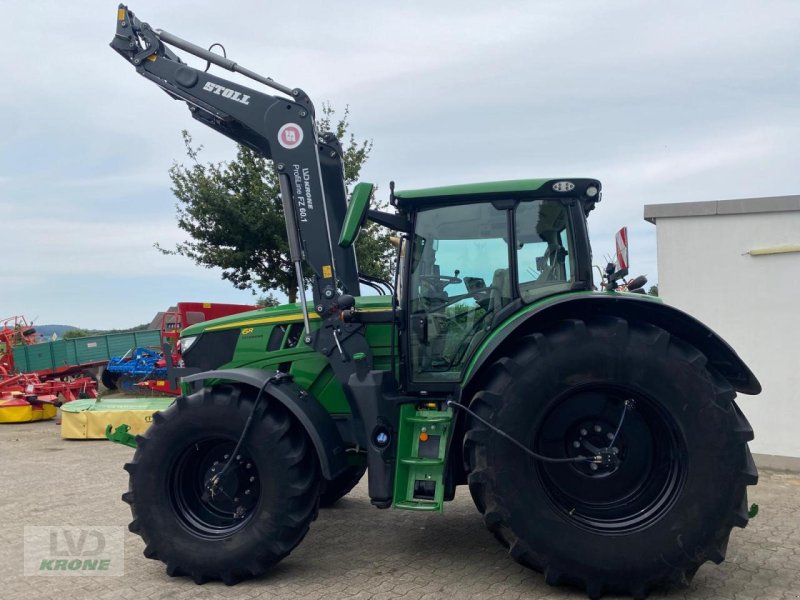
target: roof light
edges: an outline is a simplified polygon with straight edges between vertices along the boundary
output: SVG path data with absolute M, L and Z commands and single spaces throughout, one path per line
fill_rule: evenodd
M 586 191 L 586 196 L 590 198 L 594 198 L 598 194 L 599 190 L 596 186 L 589 186 Z

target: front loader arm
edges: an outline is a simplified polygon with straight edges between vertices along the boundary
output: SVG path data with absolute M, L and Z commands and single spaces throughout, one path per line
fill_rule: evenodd
M 301 90 L 289 88 L 241 67 L 233 61 L 210 52 L 162 30 L 155 30 L 140 21 L 123 5 L 119 6 L 116 34 L 110 45 L 135 67 L 137 72 L 157 85 L 172 97 L 186 102 L 194 118 L 272 160 L 279 178 L 291 258 L 294 264 L 305 327 L 305 343 L 326 357 L 350 404 L 360 445 L 367 448 L 370 496 L 376 504 L 385 507 L 391 503 L 394 467 L 392 443 L 384 443 L 390 430 L 395 430 L 399 404 L 417 400 L 384 393 L 398 388 L 392 372 L 375 370 L 373 352 L 365 336 L 363 323 L 345 317 L 355 305 L 354 294 L 358 294 L 358 276 L 353 246 L 344 249 L 337 244 L 345 216 L 346 196 L 341 145 L 333 134 L 317 135 L 313 104 Z M 228 70 L 240 73 L 282 93 L 274 96 L 220 78 L 185 64 L 169 49 L 168 44 Z M 304 293 L 303 262 L 313 270 L 314 310 L 320 318 L 312 332 Z M 192 376 L 198 380 L 215 379 L 214 373 L 199 373 Z
M 336 266 L 341 266 L 343 271 L 355 270 L 355 259 L 349 264 L 335 265 L 331 228 L 318 148 L 319 140 L 315 125 L 313 104 L 302 90 L 289 88 L 241 67 L 232 60 L 212 53 L 165 31 L 152 29 L 121 4 L 117 16 L 117 29 L 110 46 L 132 64 L 139 74 L 156 84 L 172 97 L 186 102 L 193 118 L 274 161 L 280 180 L 290 246 L 298 275 L 300 298 L 304 287 L 300 263 L 303 259 L 314 273 L 313 286 L 314 304 L 324 308 L 338 295 Z M 281 92 L 288 97 L 273 96 L 224 79 L 187 65 L 166 44 L 175 46 L 229 70 L 241 73 Z M 347 272 L 345 287 L 357 286 L 357 275 Z M 340 203 L 346 200 L 339 194 L 334 194 Z M 341 263 L 349 257 L 339 252 Z M 358 288 L 346 291 L 358 294 Z

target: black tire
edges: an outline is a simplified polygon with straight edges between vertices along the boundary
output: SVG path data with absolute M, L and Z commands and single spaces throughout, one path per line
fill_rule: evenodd
M 322 488 L 320 495 L 320 507 L 325 508 L 332 506 L 351 491 L 359 482 L 366 471 L 366 465 L 351 465 L 337 477 L 330 481 L 323 481 Z
M 549 330 L 523 336 L 488 370 L 482 390 L 475 395 L 471 407 L 482 417 L 544 456 L 567 457 L 588 452 L 586 445 L 605 447 L 619 424 L 625 400 L 633 399 L 614 444 L 620 452 L 618 465 L 593 467 L 588 463 L 553 464 L 535 460 L 474 419 L 464 440 L 470 490 L 488 528 L 518 562 L 545 573 L 546 583 L 582 586 L 593 599 L 608 593 L 627 593 L 643 599 L 653 587 L 686 585 L 704 561 L 722 562 L 732 526 L 745 527 L 748 521 L 746 487 L 757 483 L 757 472 L 747 445 L 754 433 L 733 400 L 736 394 L 731 385 L 708 366 L 705 355 L 656 326 L 600 316 L 588 321 L 564 320 Z
M 124 373 L 118 373 L 115 379 L 115 385 L 117 390 L 127 393 L 132 393 L 140 391 L 142 388 L 137 387 L 136 383 L 139 383 L 139 379 L 132 375 Z
M 132 461 L 124 466 L 130 474 L 129 491 L 121 498 L 130 505 L 133 518 L 128 529 L 144 538 L 146 557 L 161 560 L 170 576 L 188 575 L 198 584 L 211 580 L 221 580 L 228 585 L 262 574 L 292 551 L 308 532 L 310 524 L 317 516 L 320 480 L 318 461 L 312 445 L 302 427 L 279 401 L 261 401 L 248 436 L 216 495 L 209 497 L 204 486 L 210 475 L 223 465 L 234 447 L 252 410 L 255 393 L 251 388 L 219 386 L 179 398 L 167 409 L 154 415 L 153 423 L 144 436 L 137 437 L 138 446 Z
M 117 382 L 118 375 L 105 369 L 104 368 L 101 377 L 101 381 L 104 386 L 109 390 L 116 390 L 117 388 L 116 382 Z

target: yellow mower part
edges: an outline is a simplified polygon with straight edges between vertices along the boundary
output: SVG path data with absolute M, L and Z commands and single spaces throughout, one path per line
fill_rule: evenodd
M 33 405 L 21 398 L 14 398 L 0 401 L 0 423 L 20 423 L 52 419 L 57 415 L 57 410 L 55 406 L 51 404 L 41 404 Z
M 152 417 L 155 412 L 167 408 L 174 399 L 126 399 L 97 401 L 93 400 L 80 400 L 67 403 L 62 407 L 61 424 L 61 438 L 66 439 L 106 439 L 106 426 L 111 425 L 114 430 L 122 424 L 126 424 L 130 427 L 129 434 L 134 435 L 141 435 L 148 429 L 152 422 Z

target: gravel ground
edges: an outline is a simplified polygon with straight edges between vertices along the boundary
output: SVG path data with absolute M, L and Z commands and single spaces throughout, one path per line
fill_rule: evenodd
M 132 456 L 132 449 L 102 441 L 64 441 L 54 421 L 0 426 L 0 599 L 117 599 L 167 598 L 171 600 L 225 598 L 383 599 L 492 598 L 571 599 L 586 598 L 580 591 L 546 586 L 541 575 L 515 564 L 484 527 L 466 489 L 462 488 L 443 514 L 420 514 L 397 510 L 380 511 L 370 506 L 364 481 L 335 508 L 322 511 L 302 544 L 267 576 L 232 587 L 213 582 L 200 587 L 186 579 L 168 578 L 161 563 L 143 558 L 141 538 L 125 531 L 125 573 L 119 577 L 23 576 L 23 527 L 32 525 L 63 526 L 124 526 L 130 519 L 129 508 L 119 500 L 128 483 L 121 465 Z M 652 598 L 735 600 L 800 599 L 800 476 L 762 470 L 760 485 L 751 489 L 750 500 L 760 505 L 760 513 L 747 529 L 734 531 L 725 563 L 718 567 L 708 564 L 700 569 L 690 589 L 652 594 Z

